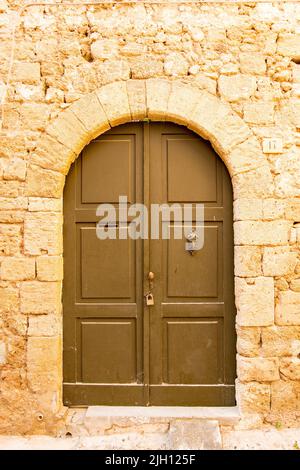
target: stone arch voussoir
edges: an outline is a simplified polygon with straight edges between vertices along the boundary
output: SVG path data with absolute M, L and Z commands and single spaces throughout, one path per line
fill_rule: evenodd
M 262 152 L 260 143 L 247 125 L 230 107 L 219 98 L 205 91 L 181 82 L 158 78 L 157 79 L 118 81 L 104 86 L 95 91 L 84 96 L 64 110 L 50 122 L 32 154 L 27 181 L 27 194 L 33 196 L 58 197 L 63 193 L 64 177 L 68 172 L 70 166 L 85 145 L 94 138 L 114 126 L 134 120 L 167 120 L 186 126 L 210 142 L 225 163 L 231 176 L 235 178 L 234 191 L 239 192 L 238 175 L 245 172 L 252 172 L 255 176 L 248 175 L 248 191 L 253 183 L 253 193 L 256 193 L 257 181 L 256 174 L 269 172 L 268 164 Z M 37 166 L 45 184 L 40 189 L 34 183 Z

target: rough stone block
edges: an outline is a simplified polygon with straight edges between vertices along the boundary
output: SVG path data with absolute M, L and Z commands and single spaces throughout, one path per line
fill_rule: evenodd
M 235 246 L 234 250 L 234 254 L 235 275 L 241 277 L 251 277 L 260 276 L 262 273 L 261 262 L 262 256 L 260 247 L 252 246 Z
M 86 129 L 82 123 L 69 108 L 65 110 L 60 112 L 57 118 L 48 125 L 46 129 L 46 133 L 68 148 L 77 155 L 78 155 L 84 146 L 86 144 L 90 141 L 91 137 Z
M 0 365 L 4 365 L 6 362 L 6 345 L 4 341 L 0 341 Z
M 34 197 L 29 197 L 28 200 L 28 210 L 31 212 L 40 212 L 44 211 L 49 212 L 61 212 L 62 210 L 62 198 L 58 199 L 54 198 Z
M 273 194 L 274 190 L 274 186 L 273 179 L 269 166 L 265 165 L 258 168 L 254 170 L 250 170 L 246 172 L 237 174 L 232 176 L 232 182 L 235 198 L 235 199 L 244 198 L 270 198 Z
M 23 258 L 7 257 L 2 261 L 1 266 L 1 279 L 6 280 L 16 281 L 25 280 L 31 280 L 35 278 L 35 259 L 31 258 Z
M 49 254 L 47 255 L 57 255 L 62 253 L 62 216 L 60 213 L 44 212 L 41 213 L 37 212 L 31 212 L 26 215 L 24 225 L 24 252 L 31 255 Z
M 278 221 L 238 221 L 234 223 L 234 227 L 235 243 L 238 245 L 287 245 L 289 238 L 290 222 L 283 220 Z
M 264 55 L 260 53 L 254 52 L 243 52 L 239 54 L 241 72 L 246 74 L 263 75 L 265 74 L 266 70 L 266 59 Z
M 275 320 L 276 324 L 281 325 L 300 325 L 300 292 L 295 292 L 290 290 L 286 291 L 279 292 L 278 297 L 278 301 L 276 305 L 275 312 Z
M 63 190 L 65 179 L 64 175 L 60 173 L 42 168 L 38 166 L 34 165 L 30 165 L 27 172 L 26 191 L 26 195 L 31 196 L 56 198 L 61 197 Z
M 297 252 L 291 252 L 288 246 L 286 247 L 268 247 L 264 248 L 263 253 L 263 272 L 265 276 L 283 276 L 294 273 L 295 268 L 297 263 Z
M 0 223 L 0 255 L 14 255 L 20 252 L 22 244 L 22 239 L 21 226 L 16 224 L 10 223 L 4 224 L 6 223 Z
M 90 93 L 71 105 L 70 109 L 84 126 L 89 133 L 89 138 L 91 139 L 96 137 L 110 129 L 110 126 L 106 115 L 100 103 L 96 93 Z
M 111 126 L 115 126 L 131 120 L 126 83 L 121 81 L 106 85 L 96 92 L 99 100 L 106 114 L 108 120 Z
M 5 180 L 16 180 L 23 181 L 25 180 L 26 172 L 26 162 L 23 160 L 19 158 L 12 158 L 6 168 L 4 170 L 4 174 L 3 176 Z
M 46 337 L 59 336 L 62 330 L 61 318 L 57 315 L 53 314 L 46 315 L 37 315 L 29 316 L 28 323 L 28 336 L 35 336 L 39 337 L 46 336 Z
M 34 84 L 39 82 L 41 77 L 40 74 L 40 65 L 39 63 L 27 62 L 15 62 L 13 68 L 12 76 L 12 80 L 16 82 L 21 82 L 30 84 Z
M 278 380 L 280 381 L 273 382 L 271 386 L 271 410 L 274 411 L 285 413 L 289 411 L 295 411 L 300 410 L 300 403 L 299 398 L 300 390 L 300 386 L 299 382 L 295 382 L 283 380 Z
M 270 411 L 271 389 L 269 384 L 263 384 L 255 382 L 243 383 L 237 382 L 237 398 L 238 404 L 242 413 L 264 413 Z
M 42 281 L 59 281 L 63 279 L 63 258 L 60 256 L 41 256 L 36 259 L 37 269 L 37 278 Z
M 180 124 L 187 124 L 194 109 L 197 104 L 201 99 L 201 92 L 193 87 L 187 86 L 173 82 L 171 88 L 171 92 L 168 100 L 167 115 L 167 119 L 173 122 Z
M 248 102 L 250 103 L 245 103 L 244 108 L 244 118 L 246 122 L 257 125 L 261 125 L 272 124 L 274 121 L 274 104 L 271 102 L 258 102 L 252 103 Z
M 39 393 L 52 391 L 56 392 L 60 386 L 61 376 L 61 342 L 60 337 L 29 337 L 27 345 L 27 357 L 28 371 L 27 376 L 30 388 L 35 392 Z
M 263 328 L 261 333 L 262 339 L 261 354 L 266 357 L 279 356 L 293 356 L 297 357 L 300 353 L 300 326 L 273 326 L 271 327 Z
M 237 352 L 243 356 L 250 357 L 259 355 L 260 348 L 261 332 L 261 328 L 257 327 L 241 327 L 237 324 Z
M 243 99 L 249 99 L 254 93 L 256 89 L 256 78 L 250 75 L 237 74 L 232 76 L 222 75 L 220 77 L 218 83 L 219 90 L 222 97 L 231 102 L 235 102 L 239 101 Z
M 60 300 L 61 292 L 61 286 L 59 282 L 47 282 L 31 281 L 27 281 L 22 283 L 20 290 L 20 296 L 21 312 L 31 314 L 39 314 L 56 313 L 60 310 L 61 304 Z
M 235 283 L 236 293 L 237 319 L 237 324 L 241 326 L 268 326 L 274 324 L 274 282 L 273 278 L 256 277 L 258 278 L 237 278 Z
M 241 198 L 234 201 L 234 221 L 241 220 L 259 220 L 263 218 L 263 199 L 257 199 Z
M 30 159 L 31 164 L 36 164 L 44 168 L 60 172 L 67 175 L 70 166 L 77 156 L 75 152 L 71 149 L 59 142 L 54 138 L 46 134 L 43 134 L 42 138 L 38 141 L 36 150 L 31 154 Z M 59 154 L 60 158 L 57 158 Z
M 299 44 L 300 42 L 300 35 L 298 32 L 297 34 L 293 33 L 282 33 L 279 37 L 277 43 L 277 50 L 278 54 L 300 60 Z
M 253 170 L 262 166 L 265 164 L 265 158 L 262 152 L 261 147 L 256 137 L 250 137 L 250 138 L 239 144 L 232 149 L 229 154 L 226 162 L 229 169 L 231 175 L 233 175 L 250 170 Z
M 0 287 L 0 312 L 2 312 L 17 311 L 19 307 L 19 294 L 18 289 L 10 286 L 5 286 L 7 287 Z
M 280 361 L 280 373 L 283 378 L 291 380 L 300 381 L 300 358 L 298 357 L 290 357 L 288 358 L 281 358 Z
M 171 91 L 171 82 L 164 80 L 150 79 L 146 81 L 146 97 L 148 117 L 154 120 L 165 120 L 167 114 L 168 102 Z
M 131 120 L 140 120 L 145 118 L 147 114 L 146 105 L 146 88 L 145 81 L 141 80 L 129 80 L 126 82 L 127 88 L 128 100 L 131 113 Z
M 237 374 L 241 382 L 250 382 L 254 381 L 261 382 L 269 382 L 279 380 L 279 362 L 278 358 L 274 358 L 250 357 L 237 356 Z

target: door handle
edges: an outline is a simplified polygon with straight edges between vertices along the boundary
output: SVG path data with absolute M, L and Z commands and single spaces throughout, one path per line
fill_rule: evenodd
M 155 277 L 154 273 L 150 271 L 148 274 L 148 279 L 149 281 L 153 281 Z

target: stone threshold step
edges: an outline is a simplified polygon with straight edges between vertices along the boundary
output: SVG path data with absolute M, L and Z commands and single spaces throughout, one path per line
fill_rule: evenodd
M 230 425 L 236 424 L 240 419 L 240 413 L 238 407 L 185 407 L 177 406 L 173 407 L 155 406 L 144 407 L 124 406 L 88 406 L 85 416 L 85 419 L 92 420 L 97 420 L 97 418 L 136 418 L 161 419 L 185 419 L 208 420 L 215 420 L 219 422 L 219 424 Z

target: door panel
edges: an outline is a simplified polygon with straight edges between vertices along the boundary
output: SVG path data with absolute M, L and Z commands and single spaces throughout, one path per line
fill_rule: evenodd
M 234 317 L 235 310 L 232 281 L 233 277 L 232 206 L 232 190 L 225 166 L 209 145 L 187 130 L 169 123 L 153 123 L 150 128 L 150 175 L 151 201 L 162 204 L 172 201 L 188 203 L 198 202 L 204 203 L 204 247 L 192 255 L 185 248 L 185 240 L 175 239 L 173 229 L 170 240 L 150 240 L 150 270 L 155 273 L 153 292 L 155 304 L 150 310 L 150 403 L 157 405 L 169 404 L 176 405 L 222 405 L 234 404 L 234 354 L 235 350 Z M 177 217 L 173 224 L 181 225 Z M 196 220 L 191 220 L 191 226 L 195 225 Z M 225 362 L 229 362 L 229 366 L 225 367 Z M 168 181 L 168 189 L 164 182 Z
M 69 405 L 156 405 L 225 406 L 234 404 L 235 356 L 235 311 L 233 289 L 232 191 L 230 178 L 224 164 L 208 143 L 183 127 L 167 123 L 134 123 L 114 128 L 89 144 L 74 164 L 67 179 L 64 197 L 64 238 L 65 272 L 63 297 L 64 309 L 64 404 Z M 99 203 L 112 203 L 118 212 L 117 203 L 120 195 L 127 195 L 129 203 L 144 202 L 150 212 L 151 203 L 204 203 L 204 247 L 192 255 L 184 249 L 186 240 L 174 238 L 174 227 L 183 227 L 182 216 L 172 214 L 170 222 L 160 221 L 169 225 L 171 236 L 169 240 L 156 239 L 142 240 L 99 240 L 96 236 L 96 209 Z M 144 295 L 151 289 L 154 296 L 154 306 L 146 307 Z M 148 271 L 154 272 L 153 286 L 148 281 Z M 191 229 L 195 224 L 195 210 L 190 221 Z

